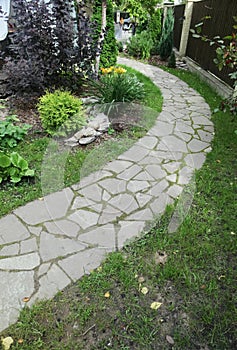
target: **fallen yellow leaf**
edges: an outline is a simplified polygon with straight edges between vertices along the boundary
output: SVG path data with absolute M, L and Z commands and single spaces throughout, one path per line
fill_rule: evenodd
M 21 300 L 26 303 L 27 302 L 31 299 L 29 297 L 25 297 Z
M 149 292 L 148 288 L 147 287 L 143 287 L 141 290 L 141 293 L 145 295 Z
M 163 304 L 159 302 L 153 302 L 150 306 L 151 309 L 158 310 L 156 309 L 161 308 L 159 307 Z
M 5 350 L 9 350 L 13 341 L 12 337 L 5 337 L 7 338 L 3 338 L 1 339 L 3 348 Z
M 21 338 L 19 339 L 18 340 L 18 344 L 21 344 L 25 341 Z
M 109 291 L 105 293 L 104 296 L 106 298 L 110 298 L 110 292 Z
M 138 282 L 141 283 L 143 283 L 145 280 L 146 279 L 142 276 L 138 278 Z

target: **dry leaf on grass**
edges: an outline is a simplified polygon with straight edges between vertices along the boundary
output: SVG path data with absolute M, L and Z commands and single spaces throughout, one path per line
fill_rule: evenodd
M 105 293 L 104 296 L 106 298 L 110 298 L 110 292 L 109 291 Z
M 155 253 L 154 260 L 155 258 L 155 262 L 157 265 L 160 264 L 164 265 L 167 261 L 168 256 L 167 256 L 166 252 L 162 251 L 158 251 Z
M 7 338 L 3 338 L 1 339 L 3 350 L 9 350 L 11 346 L 13 343 L 13 338 L 11 337 L 5 337 Z
M 174 343 L 175 343 L 173 338 L 171 336 L 167 335 L 166 338 L 167 342 L 172 345 L 174 345 Z
M 153 302 L 150 306 L 151 309 L 158 310 L 156 309 L 161 308 L 159 307 L 163 304 L 159 302 Z
M 143 287 L 141 290 L 141 293 L 145 295 L 149 292 L 148 288 L 147 287 Z

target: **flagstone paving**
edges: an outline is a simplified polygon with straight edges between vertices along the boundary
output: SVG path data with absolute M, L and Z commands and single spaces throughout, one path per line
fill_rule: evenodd
M 78 183 L 59 192 L 48 195 L 19 208 L 0 220 L 0 332 L 17 320 L 20 310 L 25 305 L 24 298 L 29 298 L 28 306 L 39 300 L 52 297 L 59 291 L 100 265 L 107 253 L 120 249 L 128 242 L 150 228 L 155 219 L 164 213 L 166 206 L 182 195 L 186 185 L 190 183 L 195 170 L 200 168 L 204 162 L 206 155 L 211 149 L 210 145 L 214 131 L 209 106 L 200 95 L 180 80 L 161 69 L 126 59 L 119 59 L 119 63 L 131 66 L 151 78 L 160 89 L 164 98 L 163 109 L 154 125 L 145 136 L 115 160 L 105 165 L 103 169 L 84 178 Z

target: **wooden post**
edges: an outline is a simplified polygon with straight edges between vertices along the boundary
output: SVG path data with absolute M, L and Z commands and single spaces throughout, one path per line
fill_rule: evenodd
M 179 50 L 179 54 L 182 58 L 183 57 L 186 55 L 186 51 L 187 47 L 189 34 L 192 16 L 193 8 L 193 2 L 197 1 L 195 0 L 188 0 L 185 7 L 184 18 L 183 24 L 181 37 Z

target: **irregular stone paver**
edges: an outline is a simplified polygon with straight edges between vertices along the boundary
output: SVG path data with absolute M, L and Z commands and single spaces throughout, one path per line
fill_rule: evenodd
M 105 165 L 103 169 L 83 178 L 79 183 L 63 190 L 44 197 L 17 209 L 12 213 L 0 219 L 0 331 L 16 321 L 23 304 L 22 300 L 25 296 L 30 298 L 29 306 L 41 299 L 54 297 L 55 293 L 100 265 L 107 253 L 120 249 L 153 225 L 155 220 L 163 214 L 167 205 L 172 204 L 179 198 L 176 210 L 169 226 L 172 233 L 183 220 L 179 216 L 180 209 L 178 204 L 185 200 L 184 187 L 190 186 L 185 210 L 189 209 L 192 198 L 191 188 L 195 189 L 194 171 L 203 165 L 206 155 L 211 149 L 210 145 L 214 130 L 209 107 L 200 95 L 177 78 L 155 67 L 126 59 L 120 59 L 119 62 L 131 66 L 151 78 L 160 89 L 164 98 L 162 111 L 154 125 L 145 136 L 115 160 Z M 80 177 L 84 177 L 82 168 Z M 134 112 L 140 112 L 141 107 Z

